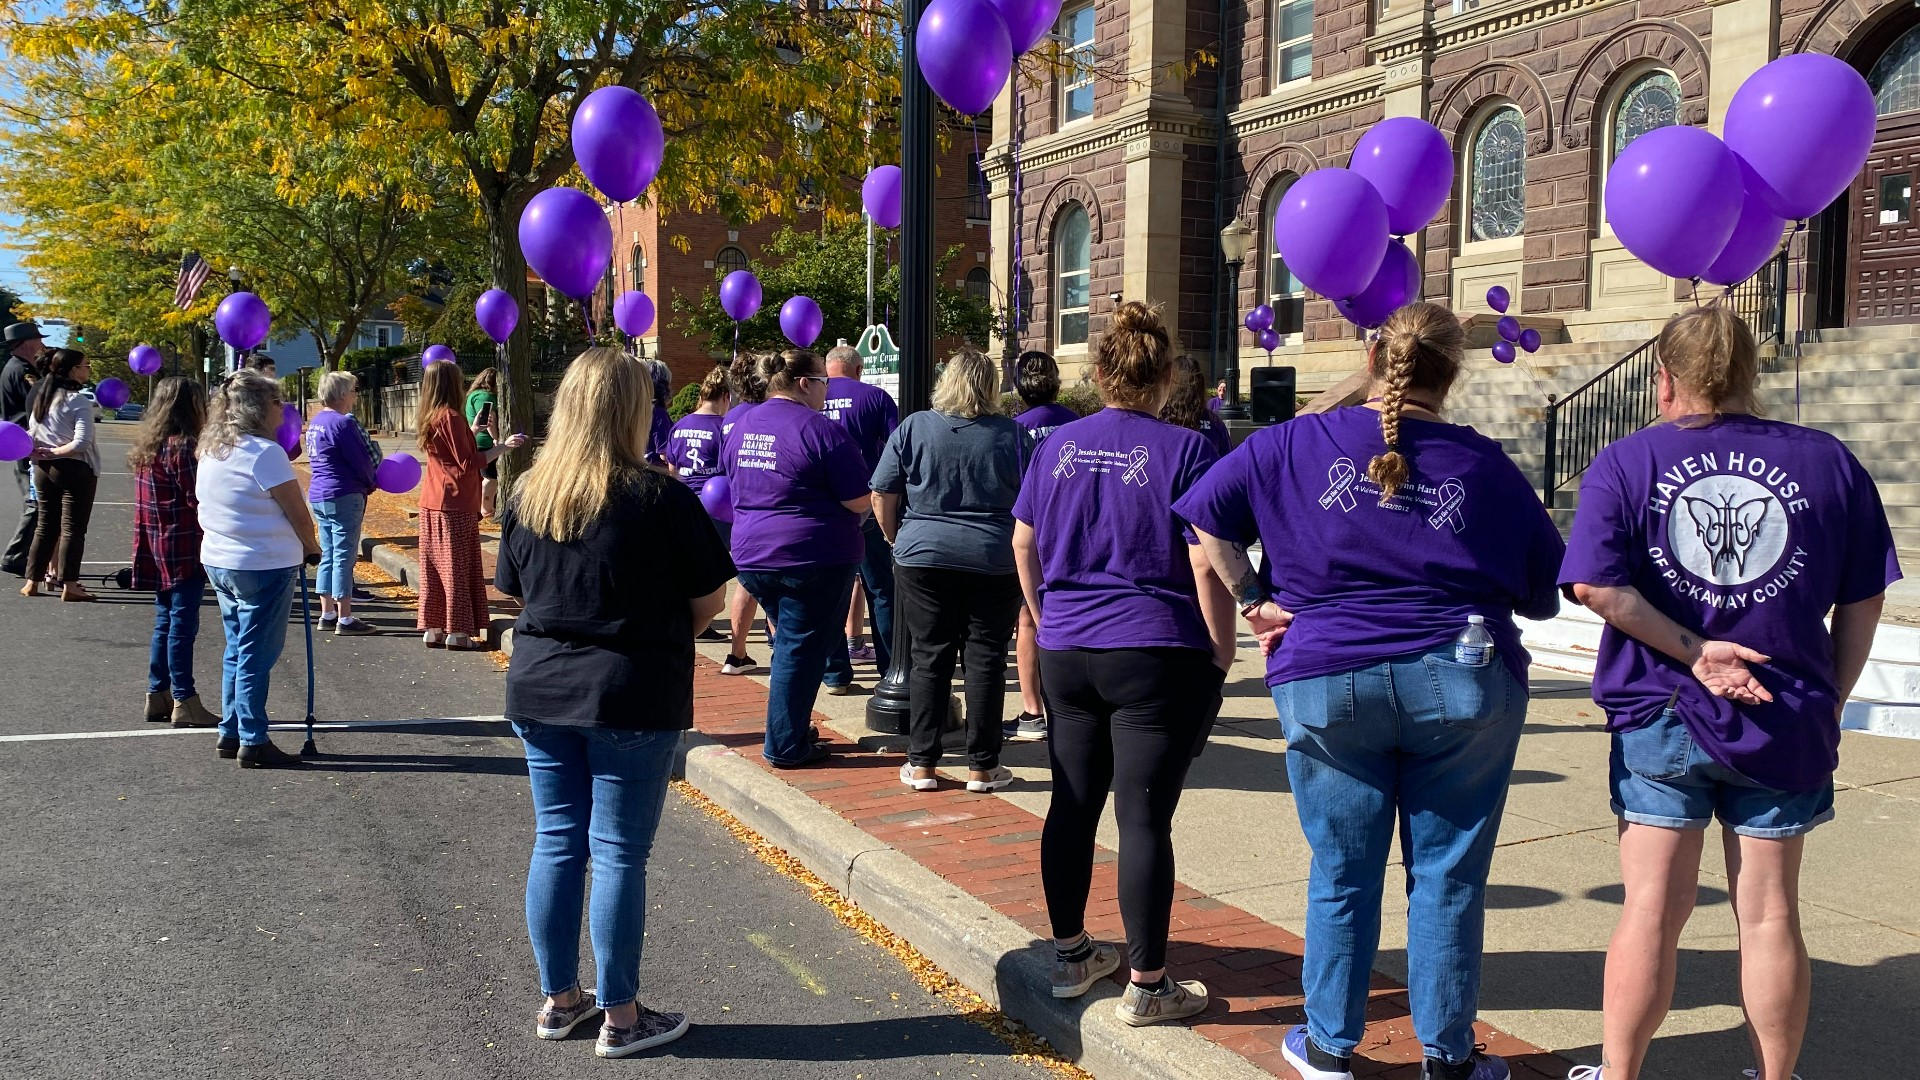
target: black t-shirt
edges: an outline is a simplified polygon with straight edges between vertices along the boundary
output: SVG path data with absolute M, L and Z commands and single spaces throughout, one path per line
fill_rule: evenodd
M 692 727 L 693 628 L 688 600 L 709 594 L 734 575 L 734 567 L 712 521 L 690 488 L 650 471 L 618 489 L 606 513 L 578 539 L 562 543 L 538 536 L 517 522 L 511 505 L 503 516 L 496 587 L 523 600 L 506 688 L 506 717 L 552 724 L 640 730 L 682 730 Z

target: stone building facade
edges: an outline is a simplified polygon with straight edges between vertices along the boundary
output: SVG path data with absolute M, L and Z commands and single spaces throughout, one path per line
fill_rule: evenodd
M 1628 255 L 1604 219 L 1604 174 L 1621 147 L 1643 131 L 1677 122 L 1720 130 L 1730 98 L 1746 76 L 1777 55 L 1811 49 L 1840 56 L 1868 75 L 1880 102 L 1880 133 L 1867 171 L 1841 203 L 1794 238 L 1794 325 L 1808 327 L 1920 321 L 1920 227 L 1912 192 L 1920 173 L 1920 9 L 1910 0 L 1457 0 L 1431 7 L 1423 0 L 1068 0 L 1056 36 L 1062 63 L 1028 61 L 999 102 L 986 171 L 992 186 L 994 290 L 1017 314 L 1008 346 L 1049 348 L 1066 361 L 1083 360 L 1118 298 L 1161 304 L 1186 349 L 1211 356 L 1215 321 L 1267 300 L 1291 299 L 1300 321 L 1276 359 L 1300 367 L 1303 387 L 1321 385 L 1352 369 L 1360 337 L 1325 300 L 1303 293 L 1274 252 L 1270 224 L 1275 202 L 1295 178 L 1317 167 L 1345 165 L 1360 134 L 1384 116 L 1420 115 L 1439 127 L 1456 151 L 1454 195 L 1417 242 L 1426 295 L 1465 315 L 1484 310 L 1488 287 L 1506 285 L 1520 313 L 1558 323 L 1549 340 L 1621 339 L 1623 353 L 1682 303 L 1688 291 Z M 1219 229 L 1236 216 L 1256 234 L 1234 296 L 1223 296 Z M 1244 365 L 1266 361 L 1239 332 Z

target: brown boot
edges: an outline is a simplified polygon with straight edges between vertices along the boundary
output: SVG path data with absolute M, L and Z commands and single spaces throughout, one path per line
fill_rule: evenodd
M 171 715 L 172 726 L 178 728 L 209 728 L 218 726 L 219 720 L 204 707 L 199 696 L 195 695 L 174 704 Z
M 170 692 L 161 692 L 149 692 L 146 697 L 145 721 L 151 723 L 166 723 L 176 710 Z

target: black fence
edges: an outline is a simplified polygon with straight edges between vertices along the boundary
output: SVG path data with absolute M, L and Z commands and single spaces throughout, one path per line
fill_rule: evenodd
M 1771 342 L 1783 342 L 1785 338 L 1788 292 L 1788 254 L 1783 250 L 1751 278 L 1727 290 L 1717 302 L 1728 305 L 1753 333 L 1758 344 L 1764 346 Z

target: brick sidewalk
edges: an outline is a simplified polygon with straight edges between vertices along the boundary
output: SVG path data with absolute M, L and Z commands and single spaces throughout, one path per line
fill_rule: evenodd
M 1042 819 L 992 794 L 972 794 L 952 782 L 933 793 L 911 792 L 897 782 L 902 754 L 845 750 L 821 766 L 768 771 L 852 823 L 1033 932 L 1038 939 L 1049 936 L 1038 851 Z M 1304 1021 L 1300 976 L 1303 941 L 1298 936 L 1224 902 L 1177 883 L 1168 958 L 1174 976 L 1204 980 L 1215 1000 L 1191 1028 L 1278 1077 L 1296 1077 L 1281 1055 L 1280 1042 L 1288 1028 Z M 767 691 L 753 679 L 720 676 L 717 665 L 704 657 L 696 660 L 695 723 L 702 733 L 764 767 L 759 753 L 765 718 Z M 1375 974 L 1366 1037 L 1352 1065 L 1355 1077 L 1418 1080 L 1423 1049 L 1414 1034 L 1404 986 Z M 1488 1051 L 1507 1058 L 1515 1076 L 1527 1080 L 1560 1080 L 1573 1064 L 1480 1023 L 1476 1033 Z M 1118 902 L 1115 853 L 1098 847 L 1087 916 L 1088 930 L 1105 941 L 1124 942 Z M 824 729 L 833 722 L 815 713 Z

